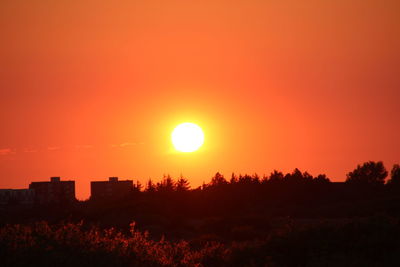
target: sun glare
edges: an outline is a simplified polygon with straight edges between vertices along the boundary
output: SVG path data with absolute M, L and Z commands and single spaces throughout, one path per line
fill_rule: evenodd
M 171 136 L 173 145 L 174 145 L 175 149 L 181 152 L 193 152 L 199 149 L 203 145 L 204 141 L 204 134 L 201 128 L 197 125 L 193 123 L 187 123 L 183 123 L 178 125 L 173 131 Z

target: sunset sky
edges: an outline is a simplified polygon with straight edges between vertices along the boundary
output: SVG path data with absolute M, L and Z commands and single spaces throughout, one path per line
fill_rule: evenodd
M 297 167 L 312 174 L 325 173 L 333 181 L 344 181 L 346 173 L 367 160 L 383 160 L 388 169 L 400 161 L 400 3 L 396 0 L 368 1 L 364 0 L 278 1 L 251 0 L 233 1 L 65 1 L 1 0 L 0 5 L 0 188 L 27 188 L 31 181 L 48 180 L 51 175 L 75 180 L 77 197 L 82 200 L 89 196 L 89 181 L 107 179 L 110 175 L 144 182 L 151 178 L 158 182 L 164 174 L 187 176 L 193 188 L 208 180 L 218 171 L 229 177 L 231 173 L 268 174 L 275 169 L 288 172 Z M 178 153 L 172 147 L 170 136 L 175 126 L 183 122 L 194 122 L 204 129 L 205 139 L 204 146 L 194 153 Z

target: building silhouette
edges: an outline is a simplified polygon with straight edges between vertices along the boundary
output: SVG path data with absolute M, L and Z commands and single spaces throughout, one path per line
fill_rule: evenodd
M 91 199 L 121 198 L 132 193 L 133 191 L 133 180 L 118 180 L 118 177 L 110 177 L 108 181 L 91 181 Z
M 42 182 L 33 182 L 29 185 L 29 189 L 33 189 L 35 192 L 35 203 L 39 204 L 62 203 L 70 203 L 76 201 L 75 194 L 75 181 L 61 181 L 59 177 L 51 177 L 50 181 Z
M 0 205 L 16 204 L 17 205 L 30 205 L 34 204 L 35 195 L 35 191 L 32 189 L 0 189 Z

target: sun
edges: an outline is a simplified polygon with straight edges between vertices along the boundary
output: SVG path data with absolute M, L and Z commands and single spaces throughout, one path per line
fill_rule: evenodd
M 201 128 L 197 125 L 193 123 L 186 122 L 178 125 L 173 131 L 171 137 L 172 142 L 176 150 L 183 152 L 193 152 L 199 149 L 203 145 L 204 141 L 204 134 Z

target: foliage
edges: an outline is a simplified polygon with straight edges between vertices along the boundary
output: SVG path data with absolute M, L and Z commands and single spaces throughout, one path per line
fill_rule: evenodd
M 389 181 L 388 182 L 389 185 L 398 186 L 400 185 L 400 166 L 399 164 L 395 164 L 392 169 L 391 172 L 391 177 Z
M 176 186 L 175 182 L 174 181 L 170 175 L 164 175 L 164 176 L 161 182 L 157 183 L 156 188 L 157 191 L 159 192 L 163 192 L 167 193 L 168 192 L 172 192 L 175 190 Z
M 202 266 L 203 261 L 212 263 L 223 258 L 225 251 L 217 244 L 209 244 L 198 250 L 192 250 L 186 241 L 172 243 L 164 240 L 154 241 L 150 239 L 147 232 L 143 233 L 136 231 L 132 222 L 130 233 L 125 235 L 113 228 L 104 230 L 94 227 L 85 230 L 82 224 L 67 223 L 56 226 L 51 226 L 45 222 L 39 222 L 30 226 L 22 225 L 9 225 L 0 229 L 0 255 L 2 259 L 2 266 L 26 266 L 30 265 L 51 266 Z
M 145 192 L 149 192 L 152 193 L 156 191 L 156 186 L 152 180 L 150 178 L 146 184 Z
M 354 184 L 369 185 L 383 185 L 388 174 L 384 166 L 382 161 L 376 162 L 370 161 L 363 164 L 362 166 L 358 165 L 356 169 L 348 173 L 346 182 Z
M 176 185 L 176 191 L 181 192 L 185 192 L 189 190 L 190 188 L 189 181 L 186 179 L 181 175 L 179 179 L 177 180 Z
M 210 184 L 210 186 L 222 186 L 228 184 L 228 183 L 224 177 L 221 173 L 217 172 L 214 177 L 212 177 Z
M 102 230 L 96 227 L 89 227 L 81 223 L 66 223 L 55 225 L 51 225 L 46 222 L 40 222 L 30 225 L 8 225 L 0 228 L 0 254 L 2 266 L 163 266 L 343 266 L 397 266 L 400 262 L 398 255 L 400 248 L 398 241 L 400 237 L 399 219 L 383 216 L 375 216 L 370 218 L 347 220 L 325 221 L 318 220 L 306 222 L 294 221 L 290 219 L 281 220 L 279 229 L 262 238 L 229 243 L 207 242 L 197 245 L 190 241 L 167 242 L 163 237 L 158 241 L 152 240 L 147 232 L 141 233 L 134 228 L 135 224 L 131 224 L 130 231 L 125 234 L 113 228 Z

